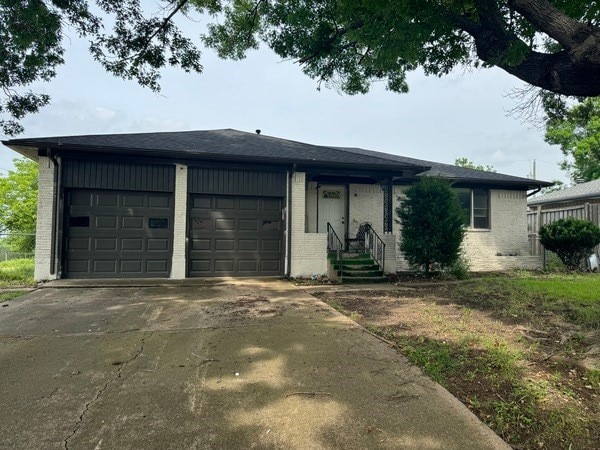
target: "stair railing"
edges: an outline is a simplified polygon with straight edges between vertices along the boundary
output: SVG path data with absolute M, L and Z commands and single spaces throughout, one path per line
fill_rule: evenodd
M 344 249 L 343 245 L 330 223 L 328 221 L 327 226 L 327 249 L 328 255 L 335 254 L 335 262 L 338 263 L 342 258 L 342 253 Z
M 380 266 L 381 270 L 385 272 L 385 250 L 386 244 L 370 225 L 366 225 L 364 243 L 365 241 L 365 249 L 377 263 Z

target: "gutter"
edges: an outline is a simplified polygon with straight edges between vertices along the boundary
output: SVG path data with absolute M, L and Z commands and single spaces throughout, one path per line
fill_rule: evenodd
M 53 216 L 51 229 L 51 233 L 50 264 L 50 275 L 56 275 L 56 258 L 57 222 L 58 218 L 57 209 L 58 198 L 60 187 L 58 183 L 58 172 L 59 164 L 54 154 L 48 148 L 46 154 L 53 164 L 53 189 L 54 187 L 52 202 L 52 212 Z
M 528 198 L 536 194 L 541 191 L 542 187 L 540 185 L 539 187 L 530 193 L 525 196 Z

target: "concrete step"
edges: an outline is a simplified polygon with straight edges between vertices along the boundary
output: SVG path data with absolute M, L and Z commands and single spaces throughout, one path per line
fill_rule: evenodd
M 373 262 L 369 262 L 365 264 L 334 264 L 334 270 L 342 271 L 349 270 L 359 270 L 363 271 L 374 270 L 380 270 L 379 266 Z
M 341 277 L 341 284 L 358 284 L 379 283 L 389 283 L 389 279 L 383 275 L 379 277 Z
M 369 277 L 373 278 L 373 277 L 377 278 L 383 276 L 383 271 L 379 270 L 342 270 L 340 274 L 343 277 L 352 277 L 365 278 Z

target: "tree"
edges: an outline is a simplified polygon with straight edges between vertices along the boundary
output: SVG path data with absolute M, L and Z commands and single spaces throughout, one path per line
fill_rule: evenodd
M 569 270 L 578 270 L 581 266 L 582 261 L 587 257 L 593 253 L 594 247 L 600 243 L 600 228 L 589 221 L 573 218 L 562 219 L 540 227 L 540 241 L 546 249 L 555 253 Z
M 91 53 L 107 71 L 123 78 L 132 79 L 155 90 L 159 89 L 160 69 L 169 64 L 189 71 L 201 72 L 200 51 L 193 41 L 183 35 L 174 23 L 175 16 L 195 12 L 208 16 L 208 32 L 202 39 L 203 44 L 215 48 L 222 57 L 238 59 L 264 42 L 281 57 L 296 60 L 307 75 L 333 85 L 350 94 L 365 93 L 374 81 L 386 80 L 388 89 L 397 92 L 408 92 L 406 74 L 421 67 L 427 75 L 443 76 L 458 66 L 495 66 L 534 86 L 568 96 L 600 96 L 600 6 L 595 2 L 556 0 L 420 0 L 379 1 L 327 0 L 161 0 L 159 14 L 149 14 L 143 10 L 139 0 L 40 0 L 34 1 L 0 0 L 0 61 L 0 84 L 7 97 L 0 104 L 0 111 L 8 115 L 0 124 L 9 135 L 22 131 L 19 121 L 25 114 L 35 112 L 49 101 L 48 96 L 22 91 L 34 81 L 53 79 L 57 66 L 64 62 L 63 37 L 69 29 L 89 40 Z
M 433 177 L 424 177 L 405 192 L 406 198 L 396 210 L 402 226 L 400 249 L 411 266 L 424 271 L 427 276 L 433 270 L 447 268 L 457 262 L 460 256 L 460 248 L 464 235 L 465 213 L 461 206 L 456 194 L 447 180 Z
M 478 170 L 490 172 L 496 172 L 496 171 L 493 166 L 487 165 L 486 166 L 480 165 L 475 165 L 474 162 L 465 157 L 461 157 L 463 158 L 459 158 L 455 159 L 455 165 L 459 167 L 461 167 Z
M 14 251 L 25 252 L 32 252 L 35 247 L 35 239 L 37 204 L 37 191 L 38 169 L 37 162 L 24 159 L 14 159 L 15 170 L 0 178 L 0 233 L 10 233 L 6 240 L 7 247 Z
M 568 107 L 565 103 L 545 107 L 547 115 L 545 141 L 551 144 L 559 145 L 564 155 L 571 158 L 561 162 L 561 168 L 567 171 L 573 181 L 589 181 L 600 178 L 600 98 L 589 98 Z

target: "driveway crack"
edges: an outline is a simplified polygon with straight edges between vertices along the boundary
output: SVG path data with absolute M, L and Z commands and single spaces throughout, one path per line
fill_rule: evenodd
M 69 440 L 78 432 L 82 425 L 85 416 L 93 404 L 99 400 L 102 395 L 114 381 L 121 378 L 124 366 L 134 361 L 143 353 L 146 337 L 141 339 L 140 346 L 136 353 L 130 358 L 124 361 L 119 363 L 119 367 L 114 378 L 108 380 L 91 401 L 87 403 L 79 416 L 74 428 L 70 435 L 64 440 L 64 449 L 69 450 Z

